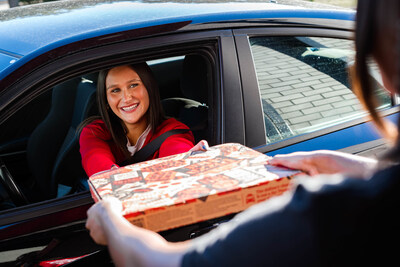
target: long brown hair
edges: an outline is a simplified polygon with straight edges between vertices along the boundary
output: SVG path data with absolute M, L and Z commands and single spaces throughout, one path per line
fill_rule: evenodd
M 399 39 L 400 35 L 399 29 L 400 23 L 400 0 L 358 0 L 356 20 L 355 48 L 356 52 L 355 65 L 351 70 L 351 74 L 353 85 L 353 89 L 363 105 L 370 113 L 370 115 L 377 127 L 386 138 L 396 144 L 390 155 L 392 159 L 396 158 L 398 160 L 400 156 L 399 140 L 398 129 L 400 125 L 400 120 L 396 128 L 392 125 L 380 117 L 377 111 L 377 99 L 374 94 L 375 90 L 371 82 L 368 66 L 370 59 L 379 59 L 379 52 L 381 52 L 383 42 L 393 42 L 393 51 L 385 51 L 385 53 L 392 53 L 394 65 L 397 67 L 397 75 L 400 79 L 400 73 L 399 69 L 400 61 L 399 53 L 400 43 Z M 396 84 L 396 91 L 400 94 L 399 84 Z
M 99 72 L 97 87 L 97 102 L 101 118 L 103 120 L 111 134 L 113 140 L 117 146 L 127 158 L 130 155 L 127 149 L 127 140 L 126 136 L 127 130 L 123 122 L 114 113 L 108 106 L 105 81 L 109 72 L 112 68 L 108 68 Z M 158 85 L 149 66 L 145 63 L 138 63 L 140 64 L 129 65 L 129 67 L 137 73 L 142 81 L 147 90 L 149 97 L 149 108 L 146 115 L 153 132 L 165 119 L 165 118 L 160 99 L 159 90 Z

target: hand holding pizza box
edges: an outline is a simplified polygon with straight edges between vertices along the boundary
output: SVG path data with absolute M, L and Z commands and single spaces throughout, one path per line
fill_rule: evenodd
M 256 203 L 261 202 L 271 197 L 279 195 L 286 191 L 293 176 L 299 174 L 299 171 L 267 165 L 268 156 L 242 145 L 230 143 L 211 147 L 207 152 L 189 152 L 139 163 L 95 174 L 88 179 L 92 196 L 96 202 L 107 196 L 114 196 L 122 201 L 124 217 L 134 224 L 155 231 L 162 231 L 239 212 Z

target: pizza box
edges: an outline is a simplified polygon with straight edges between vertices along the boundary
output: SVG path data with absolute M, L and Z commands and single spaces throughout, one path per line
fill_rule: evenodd
M 266 155 L 239 144 L 230 143 L 210 147 L 206 152 L 189 152 L 143 162 L 106 171 L 92 175 L 89 179 L 90 190 L 93 198 L 96 202 L 108 196 L 113 196 L 121 200 L 123 207 L 123 216 L 133 224 L 142 227 L 158 232 L 175 228 L 243 211 L 252 205 L 281 194 L 287 190 L 292 177 L 301 172 L 268 165 Z

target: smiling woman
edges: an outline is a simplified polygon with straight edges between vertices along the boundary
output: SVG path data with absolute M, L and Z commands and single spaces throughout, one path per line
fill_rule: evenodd
M 157 158 L 185 152 L 191 149 L 194 144 L 194 138 L 188 127 L 182 123 L 172 118 L 166 119 L 162 109 L 157 84 L 150 69 L 146 63 L 119 66 L 99 72 L 97 92 L 100 118 L 93 117 L 89 119 L 89 123 L 83 128 L 80 138 L 80 149 L 83 166 L 88 176 L 120 165 L 134 155 L 144 147 L 164 133 L 177 129 L 187 129 L 185 133 L 174 134 L 166 139 L 157 150 L 148 157 L 141 160 Z
M 129 142 L 135 144 L 137 141 L 140 135 L 148 126 L 146 113 L 149 107 L 149 96 L 145 87 L 138 74 L 129 66 L 122 66 L 111 69 L 108 73 L 106 80 L 106 92 L 108 105 L 112 110 L 122 121 L 127 131 L 127 135 Z

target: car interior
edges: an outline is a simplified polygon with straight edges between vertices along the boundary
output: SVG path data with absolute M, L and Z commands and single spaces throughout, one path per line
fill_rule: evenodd
M 7 131 L 0 132 L 0 165 L 1 169 L 0 200 L 0 210 L 2 210 L 87 190 L 87 176 L 82 168 L 79 150 L 79 132 L 85 119 L 98 114 L 96 100 L 97 73 L 89 73 L 60 83 L 31 101 L 0 126 Z M 154 74 L 159 85 L 160 94 L 163 108 L 167 117 L 173 117 L 189 126 L 193 133 L 197 142 L 203 139 L 210 140 L 209 120 L 210 116 L 208 101 L 209 89 L 212 85 L 212 76 L 210 64 L 206 57 L 199 54 L 189 54 L 147 61 Z

